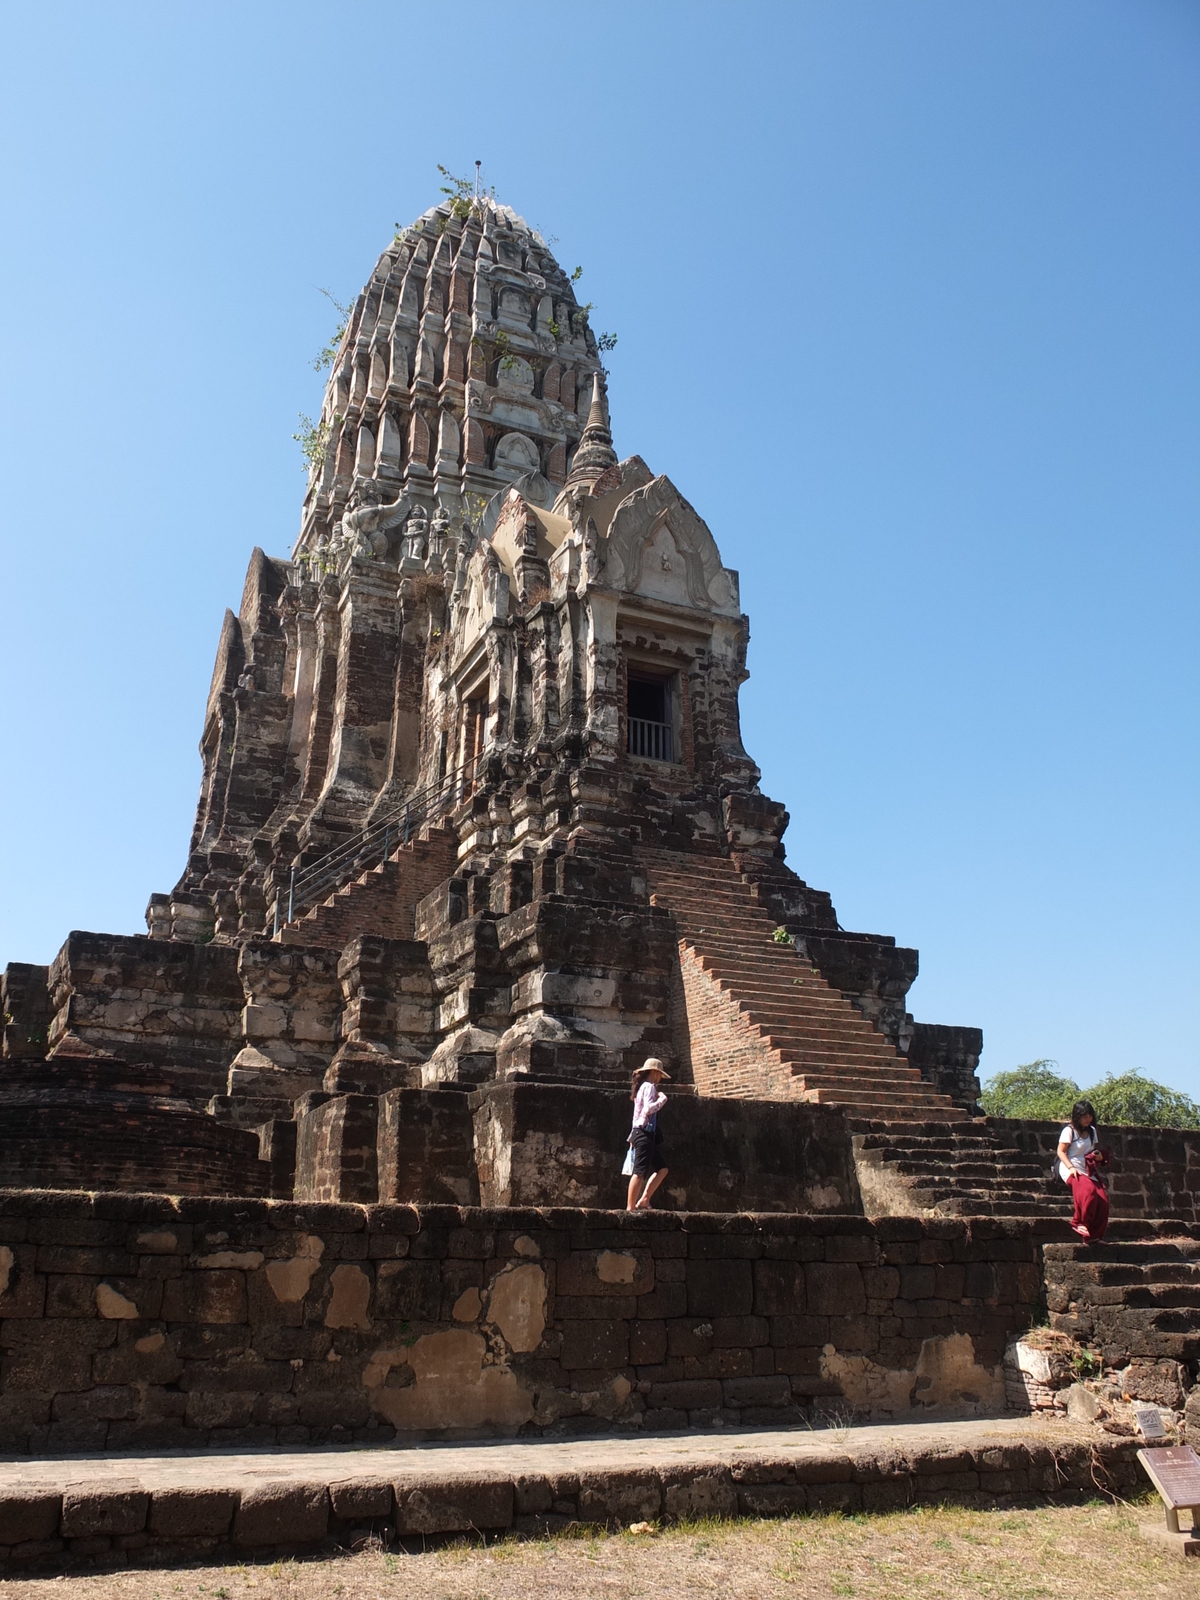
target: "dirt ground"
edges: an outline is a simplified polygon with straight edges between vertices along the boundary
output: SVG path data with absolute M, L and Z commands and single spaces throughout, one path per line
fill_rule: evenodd
M 658 1532 L 589 1534 L 534 1541 L 464 1542 L 414 1554 L 376 1550 L 292 1562 L 147 1570 L 85 1576 L 23 1578 L 0 1581 L 0 1600 L 523 1600 L 527 1597 L 568 1594 L 575 1600 L 675 1600 L 695 1596 L 812 1600 L 850 1596 L 868 1600 L 891 1600 L 910 1595 L 923 1600 L 1076 1600 L 1088 1591 L 1127 1600 L 1155 1597 L 1200 1599 L 1200 1561 L 1185 1563 L 1138 1538 L 1136 1525 L 1162 1516 L 1155 1501 L 1140 1504 L 988 1512 L 938 1508 L 879 1516 L 809 1517 L 772 1521 L 691 1524 Z

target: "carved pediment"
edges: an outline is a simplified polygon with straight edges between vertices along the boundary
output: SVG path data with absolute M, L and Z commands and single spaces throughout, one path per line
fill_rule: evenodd
M 457 662 L 468 652 L 493 621 L 506 621 L 509 609 L 510 582 L 491 541 L 481 540 L 470 557 L 466 578 L 454 621 L 454 658 Z
M 724 570 L 712 532 L 667 477 L 661 475 L 626 497 L 618 507 L 609 526 L 606 557 L 606 582 L 626 591 L 705 609 L 737 614 L 736 582 Z

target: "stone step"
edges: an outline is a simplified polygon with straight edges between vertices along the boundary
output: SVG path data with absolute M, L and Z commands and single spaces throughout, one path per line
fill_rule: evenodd
M 897 1080 L 884 1071 L 878 1071 L 868 1066 L 860 1066 L 851 1071 L 847 1070 L 843 1059 L 822 1065 L 815 1062 L 810 1058 L 808 1062 L 794 1061 L 787 1062 L 795 1076 L 804 1076 L 820 1086 L 832 1090 L 843 1089 L 849 1093 L 858 1093 L 865 1090 L 886 1093 L 887 1097 L 908 1102 L 925 1104 L 932 1110 L 940 1110 L 943 1104 L 951 1103 L 929 1085 L 909 1080 Z
M 752 1027 L 765 1036 L 782 1055 L 791 1058 L 819 1057 L 830 1054 L 850 1072 L 864 1070 L 902 1084 L 922 1085 L 923 1081 L 918 1072 L 907 1070 L 899 1064 L 895 1055 L 872 1050 L 859 1041 L 842 1041 L 835 1038 L 808 1035 L 798 1030 L 783 1030 L 749 1018 Z
M 924 1080 L 896 1072 L 896 1058 L 864 1048 L 860 1042 L 851 1040 L 843 1042 L 806 1040 L 802 1036 L 790 1035 L 762 1024 L 753 1024 L 761 1035 L 770 1042 L 783 1058 L 796 1063 L 826 1061 L 835 1066 L 839 1065 L 851 1076 L 864 1072 L 891 1078 L 899 1084 L 904 1083 L 920 1086 Z
M 922 1080 L 919 1072 L 792 946 L 776 944 L 771 937 L 777 921 L 769 910 L 757 902 L 748 883 L 729 859 L 655 854 L 642 859 L 652 903 L 671 910 L 681 934 L 681 946 L 694 954 L 705 973 L 736 1006 L 742 1018 L 791 1070 L 797 1095 L 819 1105 L 841 1106 L 861 1118 L 886 1119 L 889 1125 L 922 1124 L 935 1117 L 945 1126 L 966 1119 L 967 1113 Z
M 854 1100 L 844 1095 L 815 1092 L 804 1096 L 820 1105 L 843 1106 L 849 1111 L 868 1112 L 880 1118 L 885 1118 L 896 1125 L 909 1121 L 917 1122 L 922 1120 L 927 1111 L 926 1107 L 900 1104 L 878 1096 L 874 1099 Z M 946 1113 L 949 1120 L 953 1119 L 953 1107 Z
M 1066 1243 L 1050 1245 L 1045 1248 L 1052 1251 L 1056 1260 L 1072 1260 L 1087 1273 L 1115 1263 L 1164 1263 L 1171 1262 L 1190 1263 L 1200 1257 L 1200 1241 L 1150 1241 L 1106 1242 L 1101 1246 Z
M 942 1164 L 901 1159 L 890 1164 L 890 1169 L 906 1176 L 936 1176 L 940 1173 L 949 1173 L 956 1179 L 968 1180 L 982 1177 L 990 1182 L 1034 1184 L 1041 1186 L 1053 1181 L 1033 1166 L 1014 1168 L 999 1163 L 979 1161 L 954 1161 Z
M 1174 1283 L 1158 1281 L 1129 1287 L 1122 1296 L 1122 1305 L 1131 1310 L 1200 1306 L 1200 1284 L 1188 1283 Z
M 1092 1295 L 1100 1291 L 1121 1290 L 1129 1286 L 1147 1283 L 1194 1283 L 1200 1285 L 1200 1266 L 1184 1261 L 1147 1262 L 1140 1264 L 1113 1264 L 1101 1261 L 1084 1264 L 1088 1269 L 1083 1281 L 1075 1285 L 1081 1295 Z

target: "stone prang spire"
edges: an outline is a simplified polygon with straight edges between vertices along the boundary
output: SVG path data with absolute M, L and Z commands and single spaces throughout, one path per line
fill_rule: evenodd
M 579 307 L 570 279 L 539 234 L 509 208 L 481 196 L 468 205 L 445 202 L 396 235 L 355 302 L 333 364 L 320 416 L 323 447 L 314 458 L 295 555 L 316 550 L 363 497 L 396 504 L 402 494 L 429 512 L 435 503 L 452 519 L 476 520 L 489 499 L 522 476 L 536 474 L 545 484 L 540 495 L 548 501 L 564 486 L 584 428 L 583 410 L 594 397 L 600 360 L 585 308 Z M 601 428 L 613 462 L 606 416 Z
M 601 370 L 594 373 L 590 406 L 584 430 L 573 458 L 568 479 L 568 486 L 595 484 L 609 467 L 616 465 L 617 456 L 613 447 L 609 418 L 605 381 Z

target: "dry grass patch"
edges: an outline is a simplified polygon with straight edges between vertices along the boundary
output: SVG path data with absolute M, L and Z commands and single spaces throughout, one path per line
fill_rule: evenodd
M 1106 1505 L 988 1512 L 935 1507 L 879 1516 L 803 1516 L 786 1520 L 694 1523 L 645 1534 L 587 1532 L 544 1540 L 463 1541 L 418 1553 L 372 1551 L 285 1562 L 8 1580 L 0 1584 L 0 1600 L 516 1600 L 559 1594 L 582 1600 L 674 1600 L 695 1596 L 798 1600 L 855 1597 L 859 1600 L 1061 1600 L 1075 1600 L 1089 1590 L 1129 1600 L 1152 1597 L 1200 1599 L 1200 1561 L 1194 1568 L 1138 1539 L 1136 1524 L 1162 1515 L 1149 1500 L 1136 1506 Z

